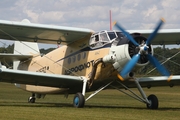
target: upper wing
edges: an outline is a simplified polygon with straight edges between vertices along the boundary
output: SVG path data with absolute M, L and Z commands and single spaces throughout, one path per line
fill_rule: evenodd
M 89 29 L 80 28 L 68 27 L 59 26 L 49 25 L 37 24 L 31 23 L 28 21 L 24 22 L 20 22 L 8 21 L 0 20 L 0 39 L 16 40 L 33 42 L 48 43 L 53 44 L 57 44 L 57 42 L 60 42 L 67 45 L 74 42 L 74 41 L 81 40 L 87 38 L 91 37 L 89 36 L 95 31 L 93 31 Z M 180 29 L 161 29 L 158 33 L 158 34 L 155 38 L 155 40 L 151 43 L 155 45 L 170 44 L 180 44 Z M 129 33 L 140 33 L 144 36 L 147 37 L 151 34 L 153 30 L 128 30 Z
M 18 83 L 22 84 L 37 85 L 42 86 L 57 87 L 66 88 L 79 87 L 77 86 L 82 85 L 83 79 L 82 77 L 73 76 L 63 75 L 50 74 L 37 72 L 33 72 L 27 71 L 17 70 L 7 69 L 2 67 L 1 69 L 0 67 L 0 82 Z
M 65 44 L 67 45 L 72 43 L 75 41 L 84 39 L 88 37 L 90 38 L 90 36 L 93 32 L 92 30 L 88 29 L 80 28 L 68 27 L 49 25 L 37 24 L 31 23 L 27 20 L 24 21 L 26 22 L 18 22 L 10 21 L 0 20 L 0 39 L 15 40 L 33 42 L 48 43 L 52 44 L 56 44 L 60 42 L 62 43 L 60 44 Z
M 168 44 L 166 45 L 171 44 L 180 44 L 180 29 L 163 29 L 159 30 L 159 31 L 157 35 L 152 42 L 153 45 L 161 45 L 166 44 L 164 45 Z M 152 30 L 128 30 L 129 33 L 139 33 L 143 36 L 147 38 L 149 37 L 149 35 L 154 31 Z

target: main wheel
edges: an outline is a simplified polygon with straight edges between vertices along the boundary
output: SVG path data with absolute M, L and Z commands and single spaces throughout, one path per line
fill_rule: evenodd
M 74 96 L 73 103 L 74 107 L 79 108 L 85 107 L 84 106 L 85 102 L 85 99 L 83 95 L 81 94 L 83 93 L 78 93 Z
M 147 108 L 150 109 L 157 109 L 159 104 L 158 102 L 158 98 L 154 95 L 150 95 L 150 97 L 149 95 L 147 99 L 149 100 L 150 104 L 147 104 Z

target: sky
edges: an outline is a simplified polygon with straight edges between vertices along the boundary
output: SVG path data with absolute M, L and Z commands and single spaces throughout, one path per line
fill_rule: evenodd
M 33 23 L 48 24 L 53 25 L 74 27 L 87 28 L 94 30 L 94 31 L 109 30 L 109 12 L 111 9 L 112 15 L 112 21 L 118 21 L 124 28 L 128 30 L 143 29 L 153 29 L 156 25 L 159 19 L 163 17 L 166 21 L 162 28 L 167 29 L 180 29 L 180 1 L 178 0 L 132 0 L 75 0 L 0 0 L 0 19 L 3 20 L 18 21 L 22 21 L 23 19 L 27 19 Z

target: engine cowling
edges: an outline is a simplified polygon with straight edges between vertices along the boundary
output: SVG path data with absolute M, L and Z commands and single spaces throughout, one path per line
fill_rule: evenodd
M 148 58 L 147 57 L 147 53 L 150 54 L 153 55 L 153 50 L 152 45 L 148 45 L 148 52 L 140 55 L 140 59 L 138 61 L 136 65 L 141 66 L 147 65 L 149 62 Z M 139 47 L 136 47 L 130 40 L 128 44 L 129 45 L 128 49 L 130 57 L 132 58 L 134 55 L 138 54 L 139 50 L 140 52 Z M 134 39 L 140 46 L 144 44 L 147 40 L 148 39 L 142 36 L 138 33 L 135 33 L 133 34 L 132 35 Z
M 132 59 L 133 56 L 137 54 L 140 50 L 139 47 L 137 47 L 123 35 L 121 37 L 116 39 L 116 45 L 113 45 L 111 46 L 109 54 L 107 55 L 103 58 L 103 62 L 108 63 L 106 62 L 110 62 L 112 63 L 114 67 L 118 72 L 122 70 L 122 69 L 128 61 Z M 148 64 L 149 62 L 148 57 L 147 59 L 146 53 L 142 54 L 141 54 L 140 58 L 136 64 L 136 66 L 144 66 Z M 136 34 L 132 34 L 132 36 L 136 41 L 136 42 L 140 44 L 140 45 L 145 43 L 147 39 L 139 34 L 135 33 Z M 148 48 L 148 53 L 153 54 L 153 49 L 151 45 L 148 45 L 149 49 Z

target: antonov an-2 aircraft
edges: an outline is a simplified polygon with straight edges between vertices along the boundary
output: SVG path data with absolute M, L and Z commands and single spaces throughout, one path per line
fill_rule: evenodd
M 0 20 L 0 39 L 15 41 L 14 54 L 0 54 L 0 60 L 4 65 L 0 65 L 0 82 L 5 82 L 14 83 L 17 87 L 32 93 L 32 95 L 29 99 L 28 102 L 34 103 L 36 98 L 44 97 L 47 94 L 75 94 L 73 101 L 73 106 L 79 108 L 84 107 L 85 102 L 102 90 L 108 88 L 114 88 L 146 104 L 147 108 L 152 109 L 158 109 L 158 100 L 156 96 L 152 94 L 147 97 L 142 87 L 169 86 L 180 85 L 180 76 L 171 76 L 170 74 L 157 59 L 153 57 L 153 48 L 151 44 L 157 45 L 162 44 L 175 44 L 180 42 L 180 29 L 163 29 L 158 31 L 165 20 L 161 19 L 154 30 L 133 30 L 126 32 L 117 22 L 115 25 L 120 31 L 115 30 L 95 32 L 89 29 L 59 26 L 38 24 L 31 23 L 26 19 L 20 22 Z M 164 76 L 154 77 L 147 77 L 139 78 L 135 77 L 134 71 L 138 70 L 139 68 L 147 65 L 150 62 Z M 37 43 L 61 44 L 62 46 L 43 56 L 39 51 Z M 13 70 L 6 66 L 6 62 L 13 61 Z M 136 88 L 140 91 L 140 96 L 133 92 L 130 88 Z M 85 98 L 85 92 L 96 91 L 89 96 Z M 123 88 L 130 91 L 130 93 L 121 90 Z

